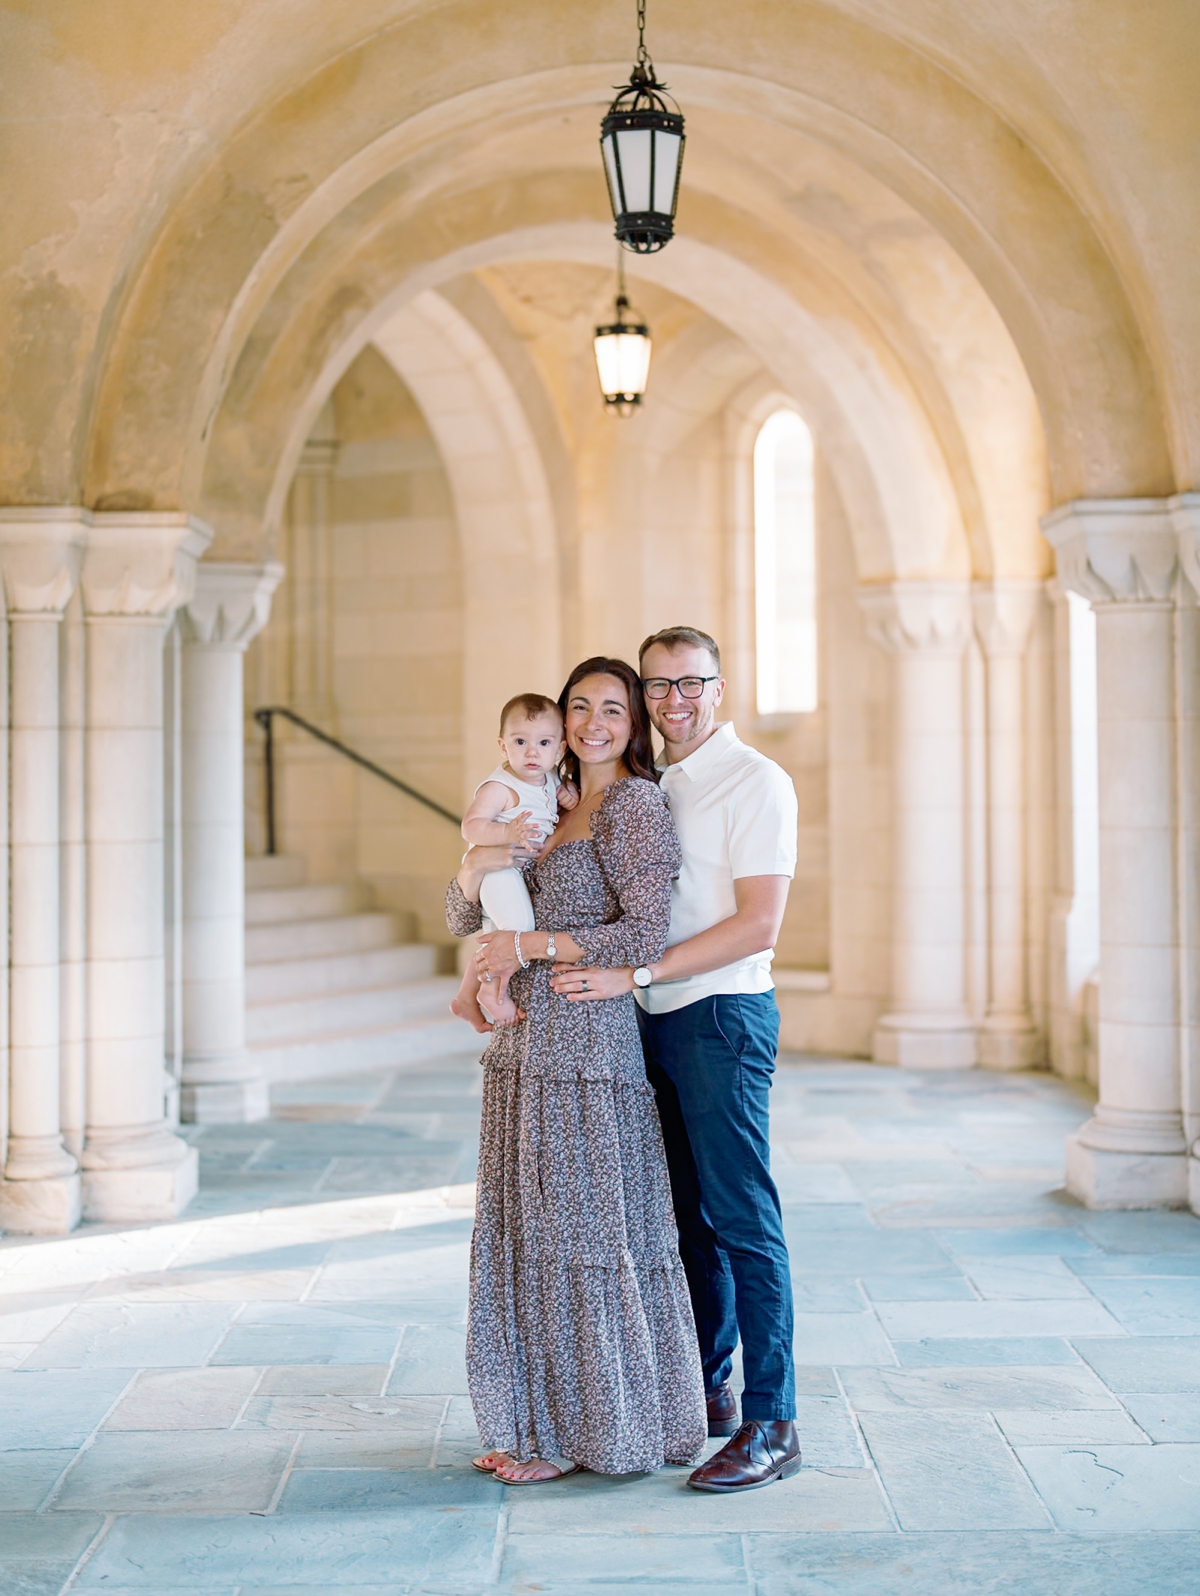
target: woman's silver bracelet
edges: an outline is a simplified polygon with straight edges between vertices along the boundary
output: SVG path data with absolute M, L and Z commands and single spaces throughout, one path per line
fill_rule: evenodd
M 528 969 L 531 961 L 524 957 L 521 947 L 520 936 L 520 932 L 514 932 L 514 952 L 519 964 L 522 969 Z

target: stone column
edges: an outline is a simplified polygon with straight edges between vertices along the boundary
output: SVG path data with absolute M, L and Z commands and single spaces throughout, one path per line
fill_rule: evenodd
M 1178 542 L 1166 505 L 1160 500 L 1078 501 L 1051 513 L 1042 526 L 1056 552 L 1061 585 L 1090 599 L 1096 615 L 1100 865 L 1099 1102 L 1094 1116 L 1067 1144 L 1067 1182 L 1070 1190 L 1092 1209 L 1180 1205 L 1187 1199 L 1187 1161 L 1181 1114 L 1177 912 L 1174 594 L 1178 577 Z
M 979 1062 L 986 1067 L 1004 1070 L 1025 1068 L 1041 1062 L 1044 1049 L 1030 1015 L 1028 997 L 1026 899 L 1026 817 L 1024 679 L 1024 656 L 1032 622 L 1042 595 L 1040 580 L 998 579 L 974 584 L 972 595 L 975 628 L 986 662 L 988 997 L 986 1013 L 978 1034 Z
M 4 1180 L 0 1189 L 0 1226 L 35 1235 L 67 1232 L 80 1220 L 80 1179 L 75 1159 L 63 1144 L 60 1107 L 60 771 L 59 635 L 63 614 L 78 577 L 85 523 L 82 512 L 43 512 L 10 512 L 0 519 L 0 556 L 10 632 L 11 672 L 10 773 L 10 904 L 9 991 L 10 1041 L 9 1134 Z
M 198 566 L 195 593 L 180 615 L 183 640 L 182 708 L 183 962 L 183 1119 L 199 1123 L 247 1122 L 265 1118 L 270 1110 L 267 1082 L 245 1053 L 244 892 L 244 734 L 243 659 L 246 646 L 267 620 L 271 597 L 283 574 L 281 565 L 202 563 Z
M 1192 1149 L 1189 1164 L 1189 1203 L 1200 1214 L 1200 493 L 1187 493 L 1174 498 L 1169 506 L 1179 541 L 1180 561 L 1187 579 L 1177 614 L 1177 719 L 1179 758 L 1179 830 L 1182 1099 L 1185 1135 Z
M 877 1061 L 915 1068 L 968 1068 L 976 1062 L 975 1032 L 965 1001 L 965 873 L 963 690 L 963 655 L 972 622 L 967 583 L 912 581 L 862 589 L 859 596 L 870 636 L 895 657 L 893 789 L 893 989 L 891 1010 L 878 1021 L 872 1048 Z
M 211 540 L 211 531 L 182 513 L 97 513 L 82 570 L 88 651 L 87 821 L 88 977 L 88 1126 L 82 1157 L 85 1217 L 107 1222 L 175 1218 L 197 1190 L 197 1153 L 171 1132 L 164 1117 L 163 636 L 169 617 L 190 596 L 197 560 Z
M 332 482 L 339 446 L 335 440 L 310 438 L 302 449 L 292 485 L 289 524 L 288 595 L 290 599 L 291 657 L 291 704 L 299 714 L 325 727 L 332 726 L 334 710 L 332 683 Z

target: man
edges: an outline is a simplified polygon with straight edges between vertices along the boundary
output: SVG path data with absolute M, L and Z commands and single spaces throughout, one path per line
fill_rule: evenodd
M 769 1170 L 768 1101 L 780 1026 L 770 967 L 796 859 L 797 802 L 792 782 L 779 766 L 738 740 L 732 724 L 715 721 L 725 688 L 716 642 L 695 628 L 673 627 L 650 636 L 639 651 L 640 669 L 649 714 L 665 743 L 662 782 L 682 844 L 683 866 L 673 890 L 669 945 L 659 964 L 637 970 L 563 969 L 552 978 L 556 990 L 583 1002 L 635 991 L 649 1078 L 656 1092 L 680 1236 L 704 1368 L 711 1434 L 733 1438 L 689 1477 L 697 1489 L 726 1492 L 756 1488 L 795 1473 L 801 1464 L 795 1420 L 792 1292 L 778 1195 Z M 739 1335 L 743 1345 L 742 1419 L 728 1382 Z

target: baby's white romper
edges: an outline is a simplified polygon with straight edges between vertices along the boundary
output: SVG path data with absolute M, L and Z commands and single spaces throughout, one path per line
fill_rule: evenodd
M 522 873 L 515 867 L 486 874 L 480 889 L 480 900 L 485 918 L 485 930 L 529 931 L 534 929 L 534 913 Z M 475 789 L 476 793 L 488 782 L 499 782 L 517 794 L 518 802 L 495 817 L 502 822 L 512 821 L 519 813 L 528 812 L 530 820 L 540 828 L 544 840 L 555 827 L 558 819 L 557 794 L 558 778 L 554 771 L 546 774 L 543 786 L 523 781 L 500 765 Z

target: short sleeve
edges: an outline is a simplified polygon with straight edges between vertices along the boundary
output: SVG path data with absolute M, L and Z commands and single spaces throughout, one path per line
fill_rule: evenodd
M 798 805 L 793 783 L 780 766 L 767 759 L 754 762 L 738 785 L 735 802 L 730 805 L 728 824 L 728 855 L 733 879 L 767 875 L 794 876 L 797 858 Z

